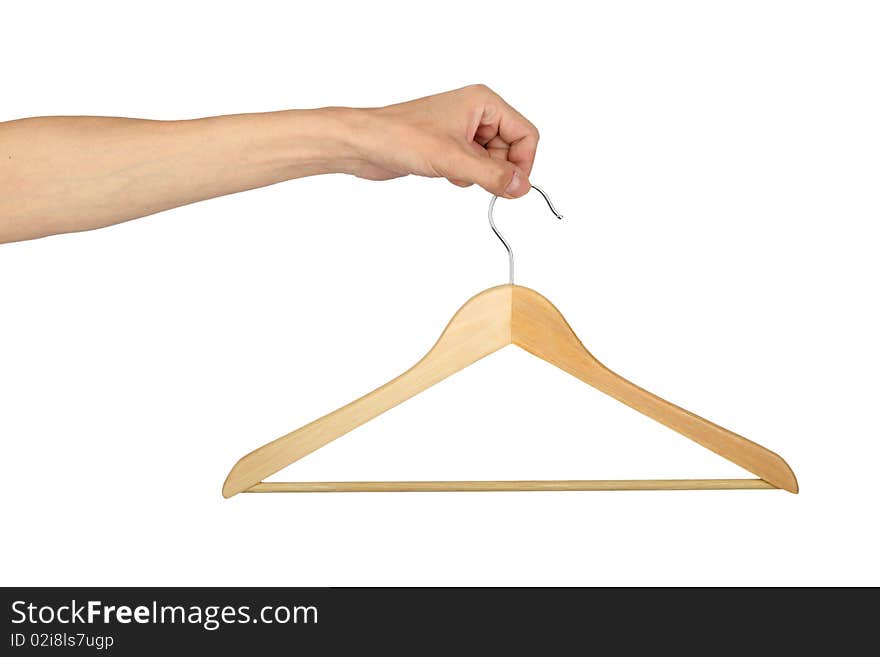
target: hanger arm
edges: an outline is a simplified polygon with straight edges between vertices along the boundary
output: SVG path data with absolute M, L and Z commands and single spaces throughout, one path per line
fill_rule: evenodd
M 435 345 L 421 361 L 393 380 L 349 404 L 255 450 L 240 459 L 230 472 L 223 486 L 224 498 L 247 490 L 269 476 L 478 360 L 509 344 L 512 295 L 512 286 L 499 286 L 482 292 L 465 303 L 452 319 Z
M 775 486 L 794 493 L 798 491 L 797 481 L 790 467 L 779 455 L 747 439 L 671 403 L 643 389 L 618 375 L 603 365 L 586 349 L 558 310 L 544 297 L 531 289 L 516 286 L 514 290 L 512 312 L 512 342 L 532 354 L 558 367 L 605 393 L 749 471 Z
M 590 384 L 625 404 L 683 435 L 745 469 L 777 487 L 794 493 L 798 493 L 798 485 L 794 474 L 786 462 L 777 454 L 752 441 L 673 404 L 639 387 L 608 369 L 591 374 Z

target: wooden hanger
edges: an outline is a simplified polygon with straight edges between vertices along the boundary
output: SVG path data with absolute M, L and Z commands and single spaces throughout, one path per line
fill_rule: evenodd
M 561 314 L 546 298 L 531 289 L 513 284 L 513 256 L 511 248 L 494 225 L 493 212 L 495 196 L 489 206 L 489 224 L 509 253 L 510 284 L 490 288 L 474 296 L 460 308 L 429 352 L 416 365 L 388 383 L 341 408 L 259 448 L 240 459 L 231 470 L 223 486 L 224 498 L 243 492 L 496 491 L 587 490 L 781 489 L 797 494 L 799 485 L 792 470 L 780 456 L 753 442 L 658 397 L 628 381 L 603 365 L 585 348 Z M 616 480 L 348 482 L 263 482 L 267 477 L 486 356 L 511 344 L 539 357 L 758 476 L 754 479 Z M 543 190 L 533 186 L 543 197 L 556 216 L 562 219 Z

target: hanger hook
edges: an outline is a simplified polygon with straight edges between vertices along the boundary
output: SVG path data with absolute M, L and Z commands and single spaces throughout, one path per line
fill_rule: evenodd
M 489 205 L 488 214 L 489 223 L 492 230 L 504 246 L 508 253 L 509 261 L 509 284 L 514 285 L 514 259 L 512 250 L 509 244 L 498 230 L 494 222 L 493 212 L 495 203 L 498 198 L 498 195 L 493 195 Z M 557 211 L 548 195 L 539 187 L 535 185 L 531 185 L 531 189 L 536 190 L 543 197 L 552 213 L 561 221 L 564 217 Z

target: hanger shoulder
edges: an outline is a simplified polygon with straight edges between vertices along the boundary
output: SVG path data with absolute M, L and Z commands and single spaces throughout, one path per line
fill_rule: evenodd
M 786 462 L 778 455 L 762 446 L 658 397 L 618 375 L 599 362 L 583 345 L 562 315 L 545 297 L 530 289 L 515 285 L 513 293 L 511 328 L 512 343 L 569 373 L 603 392 L 672 429 L 758 476 L 776 487 L 795 493 L 799 490 L 796 477 Z
M 240 459 L 231 470 L 223 486 L 223 496 L 228 497 L 244 491 L 271 475 L 476 361 L 511 343 L 511 325 L 512 285 L 503 285 L 483 291 L 466 302 L 453 317 L 433 347 L 418 363 L 398 377 L 349 404 L 255 450 Z

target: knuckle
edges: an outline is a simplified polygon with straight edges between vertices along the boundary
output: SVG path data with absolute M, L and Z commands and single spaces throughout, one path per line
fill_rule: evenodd
M 486 95 L 495 93 L 489 88 L 489 86 L 483 83 L 477 83 L 468 86 L 467 89 L 473 93 L 481 95 Z

